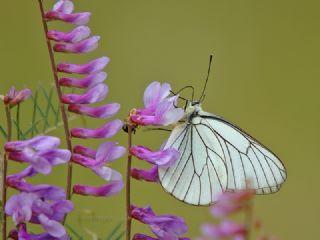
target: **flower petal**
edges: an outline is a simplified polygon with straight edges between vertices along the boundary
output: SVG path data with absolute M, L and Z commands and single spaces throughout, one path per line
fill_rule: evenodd
M 78 26 L 71 31 L 66 33 L 64 32 L 53 30 L 48 31 L 47 36 L 50 40 L 58 41 L 59 42 L 63 42 L 76 43 L 81 41 L 85 39 L 90 36 L 91 32 L 90 28 L 86 26 Z
M 149 182 L 159 182 L 158 167 L 156 166 L 154 166 L 147 170 L 145 170 L 134 168 L 131 169 L 131 177 L 138 180 L 143 180 Z
M 50 219 L 45 215 L 44 214 L 40 214 L 38 217 L 39 220 L 42 226 L 48 233 L 50 235 L 57 238 L 62 237 L 65 235 L 66 235 L 66 231 L 61 223 L 58 222 Z
M 120 181 L 122 180 L 122 176 L 119 172 L 108 167 L 102 166 L 100 167 L 93 167 L 92 170 L 94 172 L 99 176 L 105 180 L 108 181 Z
M 71 133 L 72 137 L 83 138 L 109 138 L 116 134 L 121 128 L 123 124 L 120 120 L 117 119 L 107 123 L 101 127 L 96 129 L 78 128 L 73 128 L 71 131 Z
M 45 16 L 48 21 L 57 20 L 76 25 L 85 25 L 89 22 L 91 14 L 90 12 L 75 13 L 71 13 L 69 14 L 56 11 L 50 11 L 46 13 Z
M 53 9 L 55 11 L 64 13 L 68 14 L 73 12 L 74 8 L 73 2 L 69 0 L 60 0 L 58 1 L 54 4 Z
M 115 181 L 117 182 L 112 182 L 102 186 L 98 187 L 85 185 L 75 184 L 73 188 L 73 192 L 80 195 L 87 195 L 101 197 L 105 197 L 114 195 L 120 192 L 122 189 L 124 185 L 122 181 Z
M 180 155 L 179 151 L 173 148 L 169 148 L 164 150 L 156 151 L 152 151 L 149 149 L 143 146 L 134 146 L 130 148 L 130 153 L 140 159 L 148 161 L 150 163 L 163 167 L 168 167 L 174 164 L 178 159 Z
M 120 146 L 118 146 L 118 143 L 114 142 L 106 142 L 102 144 L 98 148 L 96 156 L 96 160 L 101 163 L 108 163 L 113 161 L 121 157 L 125 154 L 126 150 L 124 147 Z
M 108 93 L 108 87 L 106 84 L 100 83 L 91 88 L 86 92 L 82 94 L 72 94 L 74 93 L 66 94 L 62 95 L 61 99 L 63 103 L 68 104 L 82 104 L 95 103 L 101 101 L 105 98 Z
M 95 158 L 96 154 L 96 150 L 93 149 L 85 146 L 79 145 L 75 145 L 73 151 L 75 153 L 82 155 L 86 157 Z
M 85 64 L 77 64 L 65 63 L 61 63 L 57 65 L 57 70 L 60 72 L 70 73 L 85 74 L 89 74 L 97 72 L 99 72 L 108 64 L 110 59 L 107 57 L 100 57 L 102 58 L 95 59 Z
M 88 116 L 95 118 L 105 119 L 113 116 L 118 112 L 120 108 L 120 104 L 116 103 L 112 103 L 110 104 L 106 104 L 101 106 L 95 107 L 91 107 L 86 105 L 80 104 L 72 104 L 68 106 L 68 110 L 71 112 L 80 114 Z
M 98 36 L 93 36 L 89 38 L 81 41 L 77 43 L 56 43 L 53 47 L 53 48 L 55 52 L 74 53 L 86 53 L 90 52 L 94 50 L 98 47 L 98 43 L 100 39 L 100 37 Z
M 35 150 L 36 151 L 50 149 L 58 147 L 60 144 L 60 139 L 56 137 L 48 136 L 37 136 L 33 138 L 28 140 L 20 141 L 12 141 L 5 144 L 5 149 L 7 152 L 18 151 L 22 151 L 24 148 L 29 147 Z
M 64 77 L 59 80 L 59 84 L 62 86 L 70 87 L 85 88 L 91 88 L 96 85 L 103 82 L 106 79 L 107 75 L 105 72 L 96 72 L 98 73 L 94 73 L 90 74 L 84 78 L 80 79 Z

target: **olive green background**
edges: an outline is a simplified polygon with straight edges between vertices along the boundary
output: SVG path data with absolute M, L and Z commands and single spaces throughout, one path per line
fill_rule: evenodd
M 175 91 L 189 84 L 196 88 L 196 97 L 201 93 L 206 73 L 209 54 L 214 53 L 213 72 L 207 88 L 204 109 L 221 115 L 245 129 L 272 149 L 281 157 L 288 171 L 288 179 L 279 193 L 267 196 L 258 196 L 255 200 L 255 215 L 262 219 L 264 231 L 284 239 L 316 239 L 320 235 L 319 224 L 320 195 L 319 190 L 320 106 L 319 95 L 320 57 L 319 1 L 275 0 L 170 0 L 89 0 L 76 0 L 76 10 L 94 12 L 89 25 L 93 33 L 101 36 L 100 46 L 95 52 L 79 56 L 58 54 L 56 59 L 81 63 L 98 56 L 107 55 L 112 59 L 107 69 L 110 92 L 105 102 L 118 101 L 122 106 L 118 118 L 125 119 L 130 108 L 141 107 L 144 88 L 153 80 L 169 82 Z M 22 0 L 10 1 L 0 0 L 0 27 L 1 31 L 0 46 L 0 93 L 6 92 L 11 85 L 35 89 L 38 84 L 48 86 L 53 82 L 38 7 L 36 0 Z M 82 233 L 91 231 L 103 236 L 120 221 L 124 220 L 124 193 L 111 198 L 73 197 L 76 209 L 68 219 L 69 223 Z M 185 217 L 190 229 L 188 236 L 197 236 L 201 222 L 212 221 L 207 207 L 192 207 L 177 201 L 163 191 L 159 185 L 132 180 L 132 202 L 140 206 L 150 204 L 158 214 L 170 213 Z M 134 143 L 148 145 L 156 150 L 169 134 L 165 132 L 145 132 L 140 129 L 134 137 Z M 74 182 L 98 185 L 104 183 L 87 169 L 75 167 Z M 54 183 L 64 186 L 66 169 L 58 166 L 50 177 L 39 177 L 32 181 Z M 124 172 L 126 159 L 122 158 L 111 166 Z M 133 231 L 149 232 L 141 223 L 133 222 Z M 69 25 L 50 23 L 51 29 L 70 29 Z M 126 146 L 126 135 L 121 132 L 114 139 Z M 31 109 L 24 109 L 23 122 L 28 125 Z M 87 126 L 99 127 L 103 121 L 87 120 Z M 99 140 L 79 142 L 92 146 L 98 146 Z M 10 163 L 10 172 L 18 171 L 18 166 Z M 82 126 L 82 121 L 72 121 L 72 126 Z M 147 166 L 135 159 L 133 166 Z M 53 133 L 63 136 L 61 128 Z M 46 0 L 48 10 L 53 0 Z M 2 125 L 4 116 L 1 110 L 0 121 Z M 184 97 L 190 97 L 189 92 L 183 92 Z

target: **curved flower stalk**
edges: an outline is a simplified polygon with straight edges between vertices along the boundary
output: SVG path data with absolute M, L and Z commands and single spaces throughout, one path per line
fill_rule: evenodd
M 222 239 L 245 240 L 250 239 L 250 232 L 254 229 L 258 231 L 261 229 L 261 225 L 260 221 L 252 222 L 252 204 L 254 193 L 249 190 L 245 190 L 237 192 L 225 192 L 220 195 L 216 204 L 210 208 L 211 215 L 220 219 L 218 224 L 205 223 L 201 227 L 202 236 L 196 239 L 199 240 L 218 240 Z M 242 212 L 245 216 L 245 223 L 239 223 L 232 220 L 229 217 L 234 214 Z M 256 239 L 271 239 L 263 235 Z
M 116 103 L 103 104 L 96 107 L 96 103 L 101 102 L 105 99 L 109 91 L 108 87 L 104 82 L 107 77 L 107 73 L 103 70 L 111 60 L 105 56 L 90 60 L 86 63 L 70 63 L 64 62 L 55 64 L 54 52 L 68 54 L 78 54 L 89 53 L 97 49 L 100 38 L 99 36 L 91 36 L 91 30 L 87 25 L 90 19 L 91 13 L 87 12 L 74 13 L 74 3 L 70 0 L 58 0 L 50 11 L 44 12 L 42 0 L 39 0 L 40 8 L 42 13 L 44 29 L 46 34 L 47 43 L 58 93 L 61 103 L 67 105 L 68 112 L 99 119 L 105 119 L 113 116 L 119 111 L 120 105 Z M 89 128 L 74 128 L 69 130 L 68 122 L 65 122 L 65 131 L 69 149 L 73 152 L 68 170 L 67 185 L 67 195 L 69 200 L 71 197 L 71 191 L 75 194 L 97 196 L 110 196 L 119 192 L 123 187 L 122 177 L 120 173 L 105 165 L 121 157 L 125 152 L 125 148 L 119 146 L 114 142 L 106 142 L 101 144 L 97 151 L 83 146 L 72 146 L 71 138 L 77 138 L 86 139 L 97 138 L 101 139 L 110 138 L 116 134 L 121 128 L 123 124 L 120 120 L 113 120 L 113 121 L 105 123 L 100 127 L 95 129 Z M 87 168 L 108 183 L 98 186 L 94 186 L 78 184 L 72 185 L 72 167 L 71 163 L 77 164 Z M 75 26 L 71 31 L 67 32 L 48 29 L 48 21 L 59 21 Z M 83 93 L 79 94 L 73 93 L 62 93 L 62 87 L 83 89 Z M 77 73 L 84 76 L 81 78 L 76 78 L 72 76 Z M 66 115 L 64 106 L 61 114 Z M 95 103 L 95 107 L 90 105 Z
M 7 142 L 4 147 L 7 154 L 8 158 L 16 162 L 29 164 L 29 166 L 19 173 L 11 175 L 6 178 L 6 185 L 19 191 L 20 193 L 12 196 L 5 204 L 5 214 L 11 216 L 18 230 L 12 230 L 9 235 L 12 239 L 37 239 L 36 235 L 28 234 L 26 230 L 26 223 L 40 224 L 45 232 L 38 236 L 47 236 L 47 239 L 69 239 L 69 238 L 62 224 L 65 215 L 73 210 L 73 205 L 70 201 L 66 200 L 66 194 L 64 190 L 58 187 L 45 184 L 34 185 L 27 182 L 26 178 L 35 176 L 40 173 L 47 175 L 51 173 L 53 166 L 60 164 L 65 164 L 69 162 L 71 157 L 70 151 L 58 148 L 60 144 L 60 139 L 50 136 L 38 136 L 28 140 Z
M 30 97 L 32 93 L 30 89 L 24 89 L 20 91 L 16 91 L 15 87 L 11 87 L 7 94 L 3 96 L 1 94 L 0 99 L 4 102 L 5 106 L 5 112 L 7 124 L 7 142 L 11 142 L 12 132 L 12 123 L 11 110 L 13 107 L 18 105 L 29 98 L 31 98 Z M 7 221 L 5 212 L 5 208 L 7 199 L 7 187 L 6 183 L 8 163 L 8 155 L 5 151 L 3 158 L 3 161 L 1 161 L 2 167 L 1 165 L 2 170 L 1 174 L 2 174 L 1 179 L 2 211 L 2 222 L 1 227 L 2 233 L 2 237 L 4 240 L 7 236 L 6 237 L 7 231 L 6 233 L 7 227 Z
M 131 237 L 131 218 L 135 219 L 149 226 L 156 238 L 138 233 L 134 235 L 133 239 L 138 240 L 149 240 L 153 239 L 168 240 L 188 239 L 181 236 L 187 232 L 187 226 L 182 218 L 170 215 L 157 216 L 150 207 L 140 208 L 132 205 L 130 198 L 130 181 L 131 177 L 140 180 L 151 182 L 159 182 L 158 171 L 158 166 L 168 167 L 175 163 L 181 154 L 178 151 L 172 148 L 158 150 L 154 151 L 144 146 L 137 145 L 131 147 L 132 130 L 137 126 L 167 126 L 176 123 L 185 115 L 182 109 L 175 107 L 178 96 L 169 96 L 171 88 L 169 84 L 165 83 L 161 85 L 159 82 L 152 82 L 146 89 L 144 93 L 144 108 L 131 110 L 128 120 L 128 140 L 129 150 L 127 172 L 127 232 L 126 239 L 129 240 Z M 148 162 L 152 165 L 150 169 L 146 170 L 134 168 L 131 167 L 132 156 Z

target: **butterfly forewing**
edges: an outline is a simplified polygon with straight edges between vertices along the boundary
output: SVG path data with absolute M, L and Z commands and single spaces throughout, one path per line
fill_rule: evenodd
M 194 205 L 208 205 L 216 201 L 219 194 L 227 188 L 227 172 L 222 149 L 219 145 L 218 140 L 204 135 L 205 128 L 199 124 L 202 118 L 195 118 L 189 123 L 185 123 L 180 125 L 173 130 L 169 138 L 165 148 L 173 147 L 179 151 L 181 155 L 176 164 L 168 168 L 159 168 L 159 175 L 161 183 L 165 190 L 181 201 Z

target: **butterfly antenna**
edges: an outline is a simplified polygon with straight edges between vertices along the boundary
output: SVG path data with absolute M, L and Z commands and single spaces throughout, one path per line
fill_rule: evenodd
M 199 100 L 199 102 L 202 102 L 205 96 L 205 92 L 207 85 L 211 70 L 212 61 L 213 57 L 213 54 L 211 54 L 209 59 L 209 63 L 207 75 L 205 82 L 205 83 L 201 96 Z

